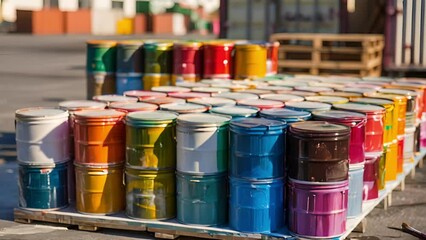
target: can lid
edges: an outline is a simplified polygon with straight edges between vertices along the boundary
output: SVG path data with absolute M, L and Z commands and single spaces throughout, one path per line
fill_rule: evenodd
M 325 96 L 335 96 L 351 98 L 356 97 L 362 97 L 362 94 L 360 93 L 346 92 L 340 91 L 337 91 L 333 92 L 321 92 L 318 94 Z
M 199 83 L 206 84 L 210 86 L 212 85 L 219 84 L 230 85 L 233 83 L 230 80 L 226 79 L 201 79 Z
M 161 97 L 166 97 L 167 95 L 166 93 L 156 92 L 149 91 L 135 90 L 131 90 L 133 91 L 128 91 L 124 92 L 124 95 L 127 96 L 132 97 L 136 97 L 141 99 L 144 98 Z
M 167 42 L 155 41 L 153 42 L 145 42 L 144 47 L 144 49 L 152 51 L 159 50 L 172 50 L 174 42 Z
M 356 98 L 351 102 L 360 103 L 372 104 L 379 105 L 385 105 L 391 104 L 395 103 L 391 100 L 376 98 Z
M 293 95 L 301 96 L 303 97 L 310 96 L 314 96 L 319 95 L 315 92 L 301 91 L 289 91 L 291 92 L 287 92 Z
M 226 88 L 220 88 L 204 87 L 195 87 L 197 88 L 193 88 L 192 91 L 197 92 L 214 93 L 230 92 L 230 89 Z
M 243 128 L 250 131 L 261 131 L 285 128 L 287 124 L 283 121 L 269 119 L 263 118 L 257 118 L 249 117 L 247 118 L 242 118 L 234 119 L 230 122 L 230 126 L 233 127 Z
M 76 118 L 115 118 L 122 117 L 127 114 L 125 112 L 119 111 L 112 109 L 105 109 L 103 110 L 84 110 L 75 112 L 74 114 Z
M 363 88 L 351 87 L 353 88 L 344 88 L 340 89 L 341 91 L 348 92 L 360 93 L 362 94 L 369 93 L 373 93 L 377 91 L 373 89 Z
M 242 93 L 248 93 L 255 94 L 259 96 L 262 96 L 267 94 L 271 94 L 272 92 L 268 90 L 254 89 L 247 89 L 249 90 L 239 91 Z
M 187 102 L 183 99 L 170 97 L 158 97 L 154 98 L 147 98 L 139 100 L 142 102 L 150 103 L 158 105 L 174 103 L 183 103 Z
M 290 131 L 293 132 L 297 132 L 307 134 L 319 134 L 323 133 L 332 134 L 348 134 L 350 133 L 350 129 L 348 126 L 344 125 L 331 123 L 323 121 L 308 121 L 304 122 L 300 122 L 294 123 L 290 126 Z
M 156 87 L 152 87 L 151 90 L 151 91 L 156 92 L 170 93 L 173 92 L 189 92 L 192 90 L 189 88 L 180 87 L 172 86 L 160 86 Z
M 174 44 L 174 48 L 192 48 L 196 49 L 200 48 L 203 44 L 201 42 L 193 41 L 183 41 L 179 42 L 175 42 Z
M 68 118 L 69 115 L 67 111 L 57 108 L 37 107 L 32 107 L 30 108 L 25 108 L 16 110 L 15 115 L 17 118 L 22 119 L 45 119 L 64 118 Z
M 266 45 L 262 44 L 245 43 L 238 43 L 234 45 L 237 50 L 261 50 L 266 48 Z
M 145 123 L 146 124 L 150 124 L 155 123 L 153 124 L 169 123 L 173 122 L 178 116 L 179 115 L 173 112 L 163 111 L 146 112 L 136 111 L 137 112 L 132 112 L 127 114 L 126 119 L 128 122 L 141 121 Z
M 187 113 L 204 112 L 208 110 L 208 107 L 204 105 L 189 103 L 172 103 L 170 104 L 164 104 L 160 105 L 160 109 L 163 110 L 171 111 L 179 113 Z
M 158 107 L 157 105 L 148 103 L 140 102 L 113 102 L 115 103 L 111 103 L 109 107 L 111 108 L 118 109 L 122 109 L 128 111 L 155 111 Z
M 386 99 L 390 99 L 394 101 L 405 102 L 407 102 L 407 97 L 402 95 L 395 94 L 379 93 L 374 93 L 372 94 L 366 94 L 367 97 L 380 98 Z
M 86 42 L 88 46 L 96 46 L 100 47 L 102 46 L 109 47 L 115 47 L 117 44 L 117 42 L 112 40 L 89 40 Z
M 188 82 L 184 81 L 182 82 L 176 82 L 176 86 L 181 87 L 189 88 L 202 87 L 207 87 L 210 85 L 199 82 Z
M 112 95 L 98 95 L 93 97 L 93 100 L 107 103 L 108 104 L 112 102 L 137 102 L 138 100 L 137 98 L 133 97 L 127 97 L 127 96 L 111 94 Z
M 385 77 L 363 77 L 362 80 L 365 81 L 369 81 L 384 82 L 391 82 L 395 80 L 393 78 Z
M 232 118 L 228 117 L 207 113 L 194 113 L 190 114 L 186 114 L 180 115 L 177 119 L 177 121 L 178 125 L 187 126 L 189 127 L 194 126 L 210 126 L 212 125 L 217 126 L 221 126 L 227 124 L 231 119 Z
M 349 102 L 349 100 L 348 98 L 333 96 L 307 96 L 306 99 L 308 101 L 316 102 L 320 102 L 332 104 L 337 103 L 345 103 Z
M 263 117 L 277 119 L 283 119 L 288 123 L 290 123 L 307 120 L 311 118 L 311 113 L 309 112 L 301 111 L 297 111 L 284 108 L 277 108 L 273 109 L 268 109 L 260 111 L 260 116 Z
M 330 110 L 332 106 L 332 105 L 325 103 L 319 102 L 305 101 L 303 102 L 288 102 L 285 107 L 290 109 L 297 110 L 316 111 L 323 110 Z
M 280 101 L 269 100 L 263 99 L 246 99 L 238 102 L 238 105 L 251 106 L 252 106 L 260 108 L 280 108 L 284 107 L 284 103 Z
M 291 81 L 291 79 L 290 80 L 286 80 L 272 81 L 268 83 L 271 85 L 276 86 L 293 87 L 302 86 L 306 86 L 309 84 L 306 82 Z
M 354 120 L 357 121 L 361 121 L 366 119 L 366 115 L 358 112 L 343 111 L 335 110 L 331 110 L 327 111 L 313 112 L 312 114 L 315 119 L 322 120 L 337 120 L 350 121 Z
M 217 107 L 210 109 L 210 112 L 218 114 L 230 116 L 235 117 L 245 117 L 254 116 L 258 113 L 259 109 L 251 107 L 235 106 L 224 106 L 222 107 Z
M 231 99 L 237 101 L 245 99 L 257 99 L 259 98 L 257 95 L 248 93 L 230 92 L 225 92 L 223 93 L 215 93 L 211 95 L 214 97 L 218 97 Z
M 304 101 L 304 98 L 300 96 L 288 94 L 264 94 L 266 95 L 262 95 L 262 99 L 270 100 L 274 100 L 284 102 L 299 102 Z
M 118 41 L 117 44 L 118 47 L 123 46 L 121 47 L 131 46 L 135 46 L 139 47 L 143 45 L 145 43 L 141 40 L 121 40 L 123 41 Z
M 345 85 L 344 84 L 336 83 L 320 82 L 312 82 L 314 83 L 309 83 L 310 86 L 327 87 L 327 88 L 340 89 L 345 87 Z
M 291 91 L 292 89 L 292 87 L 279 86 L 275 86 L 270 85 L 266 86 L 258 86 L 257 89 L 260 90 L 277 91 Z
M 104 109 L 106 106 L 106 104 L 101 102 L 88 100 L 72 100 L 70 101 L 64 101 L 59 103 L 59 107 L 62 109 L 70 111 L 84 110 L 87 109 Z
M 203 97 L 205 98 L 188 99 L 188 102 L 198 104 L 215 107 L 224 106 L 233 106 L 237 103 L 234 100 L 230 99 L 215 97 Z
M 385 93 L 386 94 L 390 93 L 391 94 L 395 94 L 407 96 L 418 96 L 419 94 L 417 92 L 409 90 L 401 89 L 397 89 L 385 88 L 387 89 L 383 89 L 377 90 L 381 93 Z
M 351 83 L 346 85 L 345 87 L 350 88 L 364 88 L 373 90 L 377 90 L 376 91 L 381 89 L 382 87 L 382 86 L 375 84 L 370 84 L 367 82 L 368 83 L 361 82 L 357 82 L 359 83 Z
M 208 97 L 211 95 L 206 93 L 188 92 L 173 92 L 168 94 L 169 97 L 180 98 L 184 99 L 199 98 Z
M 383 113 L 385 110 L 385 108 L 381 107 L 382 106 L 363 104 L 355 103 L 346 103 L 344 104 L 334 104 L 333 107 L 340 110 L 354 111 L 366 113 Z
M 295 86 L 295 90 L 301 91 L 316 92 L 333 92 L 333 89 L 328 87 L 312 86 Z

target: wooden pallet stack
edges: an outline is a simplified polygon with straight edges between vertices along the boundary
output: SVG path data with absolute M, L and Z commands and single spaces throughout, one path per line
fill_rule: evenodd
M 297 74 L 330 75 L 349 75 L 362 77 L 369 76 L 380 76 L 382 69 L 382 53 L 384 46 L 384 39 L 382 35 L 350 34 L 304 34 L 279 33 L 271 35 L 270 41 L 280 41 L 279 58 L 279 72 Z

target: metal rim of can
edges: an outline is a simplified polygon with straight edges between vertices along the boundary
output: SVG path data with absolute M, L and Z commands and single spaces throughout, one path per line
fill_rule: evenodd
M 152 125 L 160 125 L 169 124 L 175 122 L 178 116 L 176 113 L 168 111 L 164 111 L 160 110 L 161 111 L 149 112 L 144 112 L 138 111 L 127 114 L 126 119 L 126 124 L 131 126 Z
M 67 118 L 69 117 L 69 114 L 67 110 L 59 109 L 61 108 L 40 107 L 28 107 L 30 108 L 25 108 L 19 109 L 15 111 L 15 117 L 20 120 L 26 121 L 33 120 L 49 120 Z
M 191 103 L 171 103 L 169 104 L 164 104 L 160 105 L 160 109 L 163 110 L 176 112 L 180 114 L 189 113 L 196 113 L 208 111 L 209 107 L 204 105 Z
M 113 40 L 89 40 L 85 43 L 89 46 L 92 47 L 115 47 L 117 44 L 117 42 Z
M 178 126 L 189 127 L 218 127 L 226 125 L 230 122 L 231 118 L 216 114 L 206 113 L 194 113 L 192 114 L 188 114 L 180 115 L 177 119 L 177 124 Z
M 69 101 L 63 101 L 59 103 L 59 107 L 64 110 L 73 111 L 83 110 L 92 109 L 103 109 L 107 106 L 105 103 L 97 101 L 89 100 L 71 100 Z
M 386 110 L 384 109 L 386 108 L 376 105 L 363 104 L 355 103 L 346 103 L 342 104 L 333 104 L 333 107 L 340 110 L 353 111 L 362 112 L 368 114 L 384 114 Z

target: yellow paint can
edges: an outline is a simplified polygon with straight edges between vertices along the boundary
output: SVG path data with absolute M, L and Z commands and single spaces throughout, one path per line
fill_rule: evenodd
M 170 74 L 157 74 L 153 73 L 155 74 L 145 74 L 143 78 L 143 89 L 146 90 L 151 90 L 152 87 L 163 86 L 167 86 L 171 85 L 171 82 L 172 78 Z
M 104 165 L 100 166 L 98 165 L 94 166 L 78 164 L 75 164 L 76 186 L 76 207 L 77 211 L 82 213 L 103 215 L 112 214 L 121 211 L 124 207 L 124 196 L 123 169 L 123 164 L 115 165 Z
M 249 78 L 249 79 L 265 77 L 267 70 L 266 62 L 267 60 L 267 50 L 266 45 L 260 44 L 235 44 L 235 54 L 234 60 L 235 64 L 234 77 L 236 79 L 244 79 Z

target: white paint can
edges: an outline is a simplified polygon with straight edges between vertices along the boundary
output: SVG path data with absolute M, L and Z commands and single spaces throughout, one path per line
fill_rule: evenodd
M 404 141 L 403 154 L 404 162 L 410 162 L 414 161 L 414 151 L 415 145 L 414 147 L 415 139 L 415 133 L 414 135 L 416 128 L 414 127 L 408 127 L 410 128 L 405 128 L 405 136 Z

